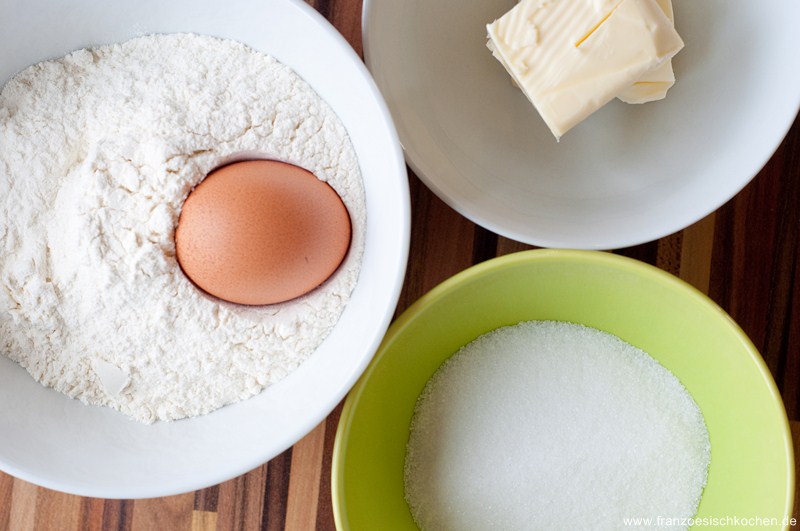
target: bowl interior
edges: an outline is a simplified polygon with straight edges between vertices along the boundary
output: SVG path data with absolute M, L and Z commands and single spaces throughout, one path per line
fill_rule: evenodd
M 610 332 L 649 353 L 679 378 L 701 408 L 708 427 L 712 454 L 708 480 L 697 516 L 789 517 L 792 505 L 794 482 L 791 436 L 782 402 L 762 358 L 736 324 L 705 296 L 679 280 L 651 266 L 606 253 L 540 250 L 511 255 L 476 266 L 443 283 L 413 305 L 392 326 L 375 358 L 349 396 L 341 418 L 334 453 L 333 493 L 335 514 L 340 529 L 416 529 L 403 496 L 403 465 L 410 421 L 418 394 L 439 365 L 460 347 L 492 329 L 526 320 L 545 319 L 575 322 Z
M 3 426 L 0 441 L 0 469 L 42 486 L 83 495 L 110 498 L 154 497 L 184 492 L 212 485 L 248 471 L 279 454 L 316 426 L 340 401 L 370 361 L 392 317 L 402 283 L 408 251 L 409 212 L 406 168 L 391 118 L 365 66 L 342 36 L 310 6 L 299 0 L 234 0 L 223 4 L 214 0 L 145 0 L 127 3 L 80 0 L 68 2 L 0 0 L 0 86 L 19 70 L 38 61 L 59 56 L 82 47 L 123 41 L 147 33 L 194 32 L 237 40 L 269 54 L 295 70 L 327 101 L 345 124 L 356 151 L 364 180 L 368 223 L 362 267 L 357 286 L 336 327 L 306 363 L 282 381 L 249 400 L 223 408 L 203 417 L 145 426 L 106 408 L 85 406 L 38 384 L 22 369 L 0 354 L 0 417 Z
M 800 4 L 791 0 L 748 2 L 674 0 L 676 26 L 687 46 L 673 59 L 677 80 L 665 100 L 638 106 L 612 101 L 556 142 L 540 116 L 486 47 L 486 26 L 514 6 L 515 0 L 464 2 L 460 0 L 364 0 L 364 44 L 366 60 L 393 113 L 410 166 L 444 201 L 471 220 L 503 235 L 540 246 L 603 249 L 622 247 L 649 241 L 686 227 L 719 207 L 754 177 L 784 137 L 800 105 L 800 69 L 785 68 L 794 60 L 795 21 L 800 17 Z M 759 36 L 747 42 L 740 37 L 744 32 Z

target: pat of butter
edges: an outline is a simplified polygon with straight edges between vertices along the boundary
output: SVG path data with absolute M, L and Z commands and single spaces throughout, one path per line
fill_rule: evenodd
M 660 66 L 649 72 L 617 96 L 620 100 L 630 104 L 640 104 L 660 100 L 665 98 L 668 90 L 675 84 L 675 78 L 671 58 Z M 658 4 L 673 24 L 674 26 L 674 16 L 671 0 L 657 0 Z
M 668 17 L 655 0 L 523 0 L 499 19 L 488 25 L 489 47 L 538 111 L 554 135 L 559 138 L 577 124 L 675 55 L 684 45 Z

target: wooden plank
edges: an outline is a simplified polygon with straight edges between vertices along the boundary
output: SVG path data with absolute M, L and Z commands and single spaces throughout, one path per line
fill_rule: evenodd
M 133 517 L 134 500 L 103 500 L 102 520 L 101 527 L 104 531 L 112 530 L 115 531 L 130 531 Z
M 291 471 L 291 461 L 295 449 L 291 449 L 270 460 L 267 466 L 267 474 L 264 492 L 261 531 L 283 531 L 286 527 L 286 520 L 289 486 Z
M 497 242 L 496 251 L 496 255 L 499 256 L 536 248 L 537 247 L 501 236 L 499 236 Z
M 285 529 L 295 531 L 314 531 L 316 527 L 320 485 L 326 429 L 326 424 L 324 420 L 313 430 L 293 447 L 291 461 L 291 472 L 289 483 L 288 499 L 286 512 Z
M 16 478 L 13 482 L 9 520 L 9 528 L 14 531 L 27 531 L 35 528 L 36 516 L 36 508 L 39 488 L 34 485 Z
M 359 55 L 362 55 L 362 43 L 361 22 L 362 4 L 361 0 L 332 0 L 330 3 L 330 9 L 328 15 L 328 19 L 345 38 Z
M 361 17 L 362 5 L 361 0 L 304 0 L 310 5 L 323 15 L 342 35 L 350 44 L 360 56 L 362 52 Z
M 491 231 L 478 225 L 474 225 L 472 247 L 472 264 L 477 264 L 496 257 L 497 255 L 497 248 L 499 236 Z
M 59 531 L 64 528 L 71 529 L 77 529 L 81 521 L 82 503 L 80 497 L 42 488 L 37 488 L 35 530 L 40 531 Z
M 659 243 L 656 239 L 656 241 L 649 242 L 634 246 L 613 250 L 613 253 L 635 259 L 652 265 L 656 265 L 658 260 Z
M 788 310 L 787 329 L 785 336 L 786 344 L 785 349 L 786 353 L 786 360 L 783 369 L 783 376 L 780 383 L 782 396 L 789 419 L 800 420 L 800 252 L 795 260 L 793 288 L 795 292 L 792 300 L 792 304 Z
M 331 0 L 303 0 L 326 18 L 329 18 Z
M 398 314 L 422 295 L 444 280 L 472 265 L 473 261 L 473 244 L 475 225 L 452 209 L 437 197 L 414 176 L 410 181 L 412 204 L 411 253 L 417 259 L 409 261 L 404 285 L 397 308 Z
M 0 531 L 8 531 L 10 528 L 9 519 L 10 521 L 10 509 L 12 505 L 12 498 L 14 479 L 12 476 L 0 472 Z
M 783 186 L 775 172 L 765 169 L 743 190 L 716 213 L 715 239 L 709 293 L 742 327 L 762 353 L 766 342 L 767 323 L 770 306 L 776 302 L 770 295 L 781 295 L 775 291 L 779 286 L 785 290 L 784 282 L 774 268 L 780 242 L 776 238 L 776 215 L 762 205 L 776 205 Z M 775 370 L 776 364 L 767 359 L 771 369 Z M 756 225 L 760 230 L 751 230 Z
M 263 465 L 246 474 L 220 484 L 217 514 L 217 528 L 223 530 L 233 529 L 247 531 L 260 531 L 262 522 L 264 498 L 267 470 L 267 465 Z
M 680 266 L 678 274 L 680 278 L 687 282 L 702 292 L 708 294 L 714 241 L 715 214 L 713 213 L 682 231 L 683 235 L 682 241 Z
M 656 256 L 655 265 L 661 269 L 670 273 L 676 276 L 679 274 L 682 257 L 682 253 L 683 231 L 669 235 L 657 241 Z
M 199 490 L 194 493 L 195 496 L 194 501 L 194 510 L 202 512 L 216 512 L 217 510 L 219 491 L 219 485 L 214 486 Z
M 761 354 L 775 379 L 781 393 L 786 394 L 788 385 L 794 396 L 786 395 L 787 410 L 794 419 L 798 413 L 795 381 L 800 377 L 796 365 L 788 360 L 799 354 L 797 348 L 789 350 L 790 337 L 799 317 L 795 312 L 796 300 L 800 295 L 800 287 L 795 280 L 800 262 L 800 126 L 796 121 L 785 141 L 765 167 L 748 186 L 716 212 L 712 269 L 709 285 L 709 295 L 724 308 L 747 334 Z M 795 373 L 786 371 L 795 366 Z
M 131 531 L 150 531 L 156 529 L 167 529 L 175 531 L 191 531 L 193 524 L 194 493 L 190 493 L 167 497 L 136 500 L 133 505 Z
M 795 476 L 800 482 L 800 421 L 791 421 L 790 424 L 794 446 L 795 464 Z M 793 511 L 793 516 L 796 521 L 800 521 L 800 488 L 796 488 L 795 493 Z M 793 529 L 797 529 L 796 525 Z
M 316 530 L 319 531 L 336 531 L 333 514 L 332 497 L 332 467 L 333 451 L 335 440 L 336 432 L 343 405 L 342 401 L 333 411 L 326 420 L 326 426 L 322 469 L 320 481 L 320 486 Z
M 196 510 L 192 512 L 192 516 L 191 531 L 217 531 L 217 513 L 212 511 L 202 511 Z
M 97 498 L 81 498 L 81 514 L 80 521 L 77 528 L 86 531 L 105 531 L 103 526 L 105 507 L 105 500 Z

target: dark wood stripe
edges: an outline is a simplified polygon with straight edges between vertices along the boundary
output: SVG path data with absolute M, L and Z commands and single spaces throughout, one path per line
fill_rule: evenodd
M 523 243 L 500 236 L 498 236 L 497 247 L 496 252 L 497 256 L 502 256 L 508 254 L 530 250 L 539 248 L 539 247 Z
M 219 489 L 217 513 L 217 529 L 245 529 L 252 530 L 260 528 L 263 517 L 264 494 L 267 465 L 262 465 L 248 473 L 220 484 Z
M 683 235 L 681 231 L 661 239 L 657 243 L 657 250 L 656 265 L 660 268 L 676 276 L 680 276 L 681 257 L 682 253 Z
M 767 359 L 771 360 L 775 367 L 771 369 L 787 409 L 787 415 L 794 413 L 796 396 L 791 391 L 800 375 L 790 363 L 789 349 L 789 342 L 791 335 L 793 311 L 793 301 L 797 298 L 798 288 L 796 275 L 792 275 L 793 270 L 788 270 L 785 280 L 782 276 L 775 285 L 786 289 L 785 293 L 775 298 L 775 304 L 769 307 L 767 322 L 767 332 L 763 349 L 763 356 Z M 793 315 L 796 320 L 797 315 Z M 790 418 L 794 418 L 793 414 Z
M 332 494 L 331 489 L 332 469 L 332 455 L 338 423 L 343 405 L 342 401 L 333 411 L 326 420 L 324 451 L 323 456 L 318 504 L 316 531 L 336 531 L 332 510 Z
M 217 512 L 219 493 L 219 486 L 216 485 L 211 487 L 204 489 L 195 492 L 194 503 L 194 510 L 199 511 L 208 511 Z
M 327 19 L 332 22 L 330 15 L 331 13 L 331 1 L 327 0 L 306 0 L 306 2 L 316 9 L 322 15 Z
M 724 309 L 730 308 L 732 294 L 731 275 L 723 273 L 727 270 L 726 264 L 733 264 L 734 218 L 733 201 L 729 201 L 716 212 L 714 224 L 714 241 L 710 271 L 708 296 Z
M 658 257 L 658 240 L 634 246 L 618 249 L 613 251 L 614 253 L 654 265 L 657 263 Z
M 395 315 L 399 315 L 407 307 L 428 291 L 446 279 L 472 265 L 473 253 L 472 245 L 474 237 L 475 225 L 452 209 L 436 196 L 417 178 L 411 174 L 410 185 L 410 193 L 414 207 L 411 229 L 410 256 L 423 256 L 426 260 L 409 260 L 405 281 Z
M 491 231 L 476 224 L 474 232 L 472 256 L 472 263 L 477 264 L 497 256 L 498 239 L 498 235 Z
M 410 177 L 409 184 L 410 201 L 414 208 L 412 217 L 409 254 L 423 252 L 426 245 L 427 235 L 424 224 L 419 222 L 420 219 L 426 219 L 430 209 L 430 201 L 424 200 L 427 196 L 424 186 L 408 168 Z M 423 291 L 422 281 L 424 277 L 424 266 L 421 262 L 409 260 L 403 285 L 402 290 L 395 314 L 395 318 L 405 310 L 419 295 Z
M 267 465 L 266 484 L 264 492 L 263 509 L 261 524 L 261 531 L 283 531 L 285 527 L 292 451 L 291 448 L 269 461 Z
M 786 336 L 785 352 L 787 360 L 785 364 L 784 378 L 781 383 L 782 393 L 788 417 L 793 420 L 800 420 L 800 249 L 795 258 L 792 303 L 788 316 L 788 328 L 785 332 Z M 800 454 L 798 454 L 798 464 L 800 464 Z M 797 495 L 800 496 L 800 488 Z M 800 510 L 799 505 L 796 510 Z
M 800 350 L 797 346 L 791 347 L 792 329 L 798 327 L 798 299 L 800 295 L 800 284 L 798 280 L 800 266 L 800 188 L 800 121 L 796 120 L 786 140 L 765 169 L 765 181 L 777 182 L 779 191 L 773 205 L 777 205 L 775 215 L 770 217 L 776 221 L 774 250 L 769 266 L 772 275 L 768 300 L 763 349 L 762 353 L 770 366 L 782 393 L 790 418 L 797 418 L 797 383 L 800 379 L 800 372 L 790 360 L 792 351 L 796 355 Z
M 133 500 L 104 500 L 102 519 L 102 529 L 112 531 L 130 531 L 132 522 L 133 504 Z
M 350 44 L 358 55 L 363 58 L 361 23 L 362 2 L 358 0 L 330 0 L 330 4 L 327 18 L 331 22 Z
M 86 531 L 103 531 L 103 521 L 105 509 L 105 500 L 96 498 L 83 498 L 81 501 L 81 511 L 79 529 Z
M 792 307 L 798 292 L 798 286 L 793 279 L 798 263 L 798 239 L 800 235 L 800 170 L 798 156 L 800 141 L 796 123 L 790 135 L 768 164 L 748 186 L 718 211 L 710 288 L 710 296 L 723 307 L 742 328 L 760 352 L 775 378 L 780 390 L 784 393 L 786 385 L 793 386 L 800 375 L 788 358 L 794 352 L 789 345 L 793 318 Z M 797 418 L 797 408 L 787 400 L 787 410 L 792 411 L 790 418 Z

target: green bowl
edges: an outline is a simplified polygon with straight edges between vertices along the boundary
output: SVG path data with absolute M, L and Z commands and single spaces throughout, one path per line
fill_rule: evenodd
M 409 308 L 393 323 L 374 359 L 351 392 L 342 412 L 334 446 L 332 480 L 333 509 L 338 530 L 416 530 L 403 494 L 403 468 L 410 423 L 416 399 L 438 366 L 460 347 L 488 331 L 525 320 L 557 320 L 573 322 L 605 330 L 646 351 L 677 376 L 693 396 L 705 416 L 711 443 L 711 461 L 707 483 L 696 518 L 712 524 L 746 519 L 748 524 L 778 524 L 748 527 L 780 529 L 791 514 L 794 491 L 794 468 L 791 435 L 783 404 L 770 373 L 754 346 L 729 316 L 703 294 L 673 276 L 647 264 L 603 252 L 583 251 L 535 250 L 508 255 L 477 265 L 443 282 Z

